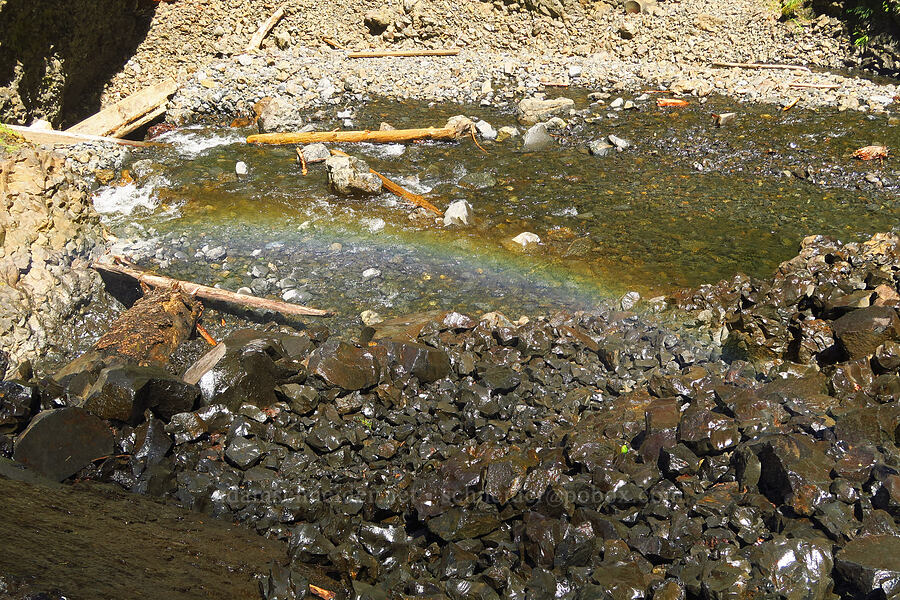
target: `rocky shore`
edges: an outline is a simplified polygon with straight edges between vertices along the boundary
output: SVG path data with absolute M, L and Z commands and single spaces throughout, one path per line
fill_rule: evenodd
M 235 332 L 190 369 L 177 385 L 150 368 L 110 366 L 99 374 L 71 374 L 60 381 L 3 382 L 3 453 L 27 464 L 52 464 L 53 453 L 77 454 L 50 444 L 63 424 L 76 441 L 78 431 L 108 424 L 113 433 L 92 437 L 111 457 L 82 463 L 76 477 L 109 482 L 245 525 L 288 544 L 289 556 L 260 578 L 263 598 L 300 598 L 309 593 L 308 567 L 327 573 L 341 598 L 388 598 L 395 594 L 447 598 L 695 598 L 770 597 L 836 598 L 891 597 L 900 578 L 897 475 L 900 411 L 899 237 L 891 233 L 854 245 L 815 236 L 804 241 L 801 252 L 764 282 L 740 278 L 671 298 L 701 327 L 728 332 L 723 344 L 700 344 L 628 312 L 607 309 L 591 314 L 562 315 L 515 324 L 498 314 L 473 317 L 452 312 L 421 315 L 362 330 L 358 336 L 335 336 L 325 328 Z M 152 386 L 156 404 L 145 403 Z

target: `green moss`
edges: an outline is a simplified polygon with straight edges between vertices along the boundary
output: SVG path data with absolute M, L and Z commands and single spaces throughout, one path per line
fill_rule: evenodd
M 0 152 L 5 153 L 11 153 L 17 151 L 25 142 L 24 138 L 8 127 L 7 125 L 0 123 Z

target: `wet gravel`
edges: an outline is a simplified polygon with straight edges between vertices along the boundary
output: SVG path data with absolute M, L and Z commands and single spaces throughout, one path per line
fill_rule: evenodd
M 300 566 L 317 565 L 340 583 L 339 597 L 524 598 L 852 598 L 893 596 L 900 577 L 896 550 L 899 544 L 900 338 L 900 237 L 882 234 L 863 244 L 844 244 L 822 237 L 805 239 L 800 254 L 767 280 L 736 279 L 673 296 L 673 308 L 725 342 L 698 342 L 629 312 L 606 310 L 514 323 L 495 313 L 478 318 L 442 311 L 333 336 L 324 328 L 235 332 L 215 350 L 221 357 L 188 371 L 200 394 L 198 409 L 173 415 L 149 412 L 137 426 L 114 421 L 116 455 L 78 473 L 244 524 L 290 545 L 290 561 L 261 577 L 264 598 L 302 597 L 308 590 Z M 38 409 L 92 404 L 65 392 L 71 381 L 42 381 L 31 396 L 13 382 L 3 383 L 4 449 Z M 140 398 L 141 379 L 119 380 L 126 398 Z M 93 394 L 110 394 L 101 382 Z

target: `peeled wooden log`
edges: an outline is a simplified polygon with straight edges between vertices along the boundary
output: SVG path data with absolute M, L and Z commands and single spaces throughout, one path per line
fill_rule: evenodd
M 738 68 L 760 70 L 760 69 L 781 70 L 793 70 L 806 72 L 810 72 L 809 68 L 804 66 L 794 65 L 771 64 L 761 63 L 724 62 L 713 62 L 711 66 L 722 68 Z
M 58 382 L 71 375 L 92 370 L 93 365 L 106 365 L 112 361 L 134 364 L 141 366 L 165 366 L 176 349 L 192 334 L 197 320 L 202 312 L 202 305 L 186 293 L 169 286 L 165 289 L 150 290 L 112 324 L 107 332 L 86 352 L 59 371 L 54 377 Z
M 115 264 L 93 263 L 91 267 L 96 270 L 128 277 L 148 286 L 169 289 L 177 289 L 188 294 L 193 297 L 251 308 L 268 310 L 286 315 L 305 316 L 331 316 L 331 312 L 299 305 L 242 294 L 194 283 L 170 278 Z
M 29 127 L 10 125 L 5 126 L 29 142 L 39 145 L 52 145 L 63 144 L 70 145 L 88 142 L 99 142 L 138 147 L 148 147 L 160 144 L 129 140 L 64 131 L 41 129 L 34 129 Z
M 246 143 L 282 145 L 291 144 L 372 142 L 377 143 L 394 143 L 425 139 L 456 139 L 460 135 L 457 129 L 450 127 L 385 130 L 370 131 L 366 130 L 320 132 L 294 132 L 257 134 L 248 136 Z

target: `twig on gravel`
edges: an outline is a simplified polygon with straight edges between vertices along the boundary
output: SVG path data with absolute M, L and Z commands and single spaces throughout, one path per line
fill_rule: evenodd
M 784 112 L 788 111 L 795 106 L 799 102 L 800 98 L 798 97 L 797 97 L 781 108 Z
M 245 49 L 246 52 L 251 52 L 259 49 L 264 39 L 284 14 L 284 5 L 280 5 L 273 13 L 258 29 L 252 36 Z
M 454 56 L 459 54 L 460 49 L 447 49 L 445 50 L 422 50 L 400 51 L 381 51 L 359 52 L 352 52 L 347 55 L 348 58 L 370 58 L 393 57 L 409 57 L 432 56 Z
M 322 41 L 326 44 L 335 49 L 344 49 L 344 46 L 339 43 L 331 38 L 327 37 L 322 37 Z
M 824 84 L 826 83 L 819 84 L 815 83 L 795 82 L 791 82 L 788 87 L 797 88 L 822 89 L 825 90 L 838 89 L 842 86 L 839 84 Z
M 793 70 L 811 72 L 809 68 L 804 66 L 756 63 L 721 62 L 713 62 L 712 67 L 731 68 L 760 69 Z

